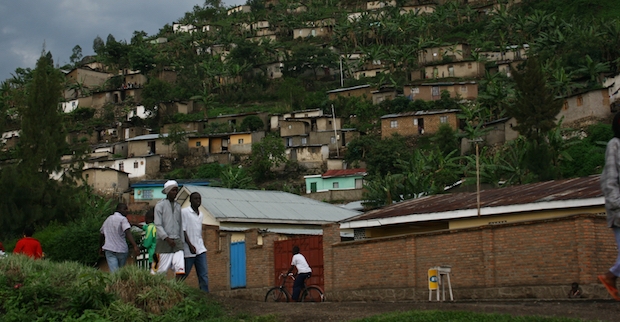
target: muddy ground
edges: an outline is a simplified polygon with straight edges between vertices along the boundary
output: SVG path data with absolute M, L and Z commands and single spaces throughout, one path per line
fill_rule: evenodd
M 613 300 L 528 300 L 432 302 L 335 302 L 313 303 L 267 303 L 261 302 L 210 296 L 221 303 L 226 308 L 235 314 L 243 312 L 253 315 L 263 315 L 274 314 L 281 322 L 296 322 L 347 321 L 395 311 L 426 310 L 442 310 L 465 311 L 488 313 L 510 314 L 516 316 L 526 315 L 531 316 L 565 317 L 578 318 L 588 321 L 620 321 L 620 303 Z

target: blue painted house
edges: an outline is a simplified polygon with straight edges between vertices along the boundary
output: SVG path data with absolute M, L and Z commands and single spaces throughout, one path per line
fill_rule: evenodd
M 330 170 L 321 175 L 314 175 L 304 176 L 306 184 L 306 193 L 320 192 L 332 190 L 339 190 L 362 189 L 364 184 L 363 179 L 367 174 L 366 170 L 362 168 L 357 169 Z
M 135 202 L 149 202 L 150 205 L 154 205 L 160 200 L 167 197 L 162 192 L 164 185 L 167 180 L 144 180 L 130 186 L 133 188 L 133 196 Z M 219 183 L 218 179 L 180 179 L 176 180 L 179 184 L 179 188 L 192 185 L 197 186 L 209 186 L 215 182 Z

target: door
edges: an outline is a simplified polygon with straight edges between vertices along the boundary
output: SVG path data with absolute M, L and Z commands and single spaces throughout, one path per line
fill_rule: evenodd
M 312 193 L 317 192 L 317 183 L 315 182 L 311 182 L 310 187 L 311 185 L 311 191 Z
M 291 264 L 291 260 L 293 255 L 291 251 L 293 246 L 297 246 L 300 248 L 300 252 L 306 259 L 312 270 L 311 278 L 306 281 L 306 285 L 318 285 L 322 287 L 324 286 L 323 258 L 323 251 L 322 236 L 310 236 L 308 237 L 302 237 L 279 241 L 274 241 L 274 285 L 277 285 L 279 273 L 287 271 Z
M 363 179 L 355 179 L 355 189 L 362 189 L 363 187 Z
M 230 266 L 231 284 L 231 288 L 240 288 L 246 286 L 246 267 L 245 244 L 245 240 L 240 242 L 236 242 L 231 244 L 230 253 Z

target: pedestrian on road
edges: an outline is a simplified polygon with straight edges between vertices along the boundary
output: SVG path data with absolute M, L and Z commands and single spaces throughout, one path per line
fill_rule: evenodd
M 126 240 L 130 242 L 133 247 L 135 256 L 140 253 L 137 245 L 130 230 L 131 226 L 126 217 L 129 211 L 127 205 L 123 203 L 119 203 L 116 208 L 116 211 L 105 220 L 100 230 L 100 253 L 104 252 L 110 273 L 114 272 L 125 265 L 129 254 L 129 249 Z
M 185 245 L 184 249 L 186 276 L 190 274 L 192 268 L 195 264 L 200 288 L 202 291 L 209 292 L 208 281 L 207 250 L 204 244 L 202 234 L 202 225 L 204 216 L 199 208 L 201 204 L 201 195 L 197 192 L 193 192 L 190 196 L 190 207 L 182 209 L 183 224 L 183 228 L 185 240 Z
M 618 248 L 619 254 L 613 267 L 603 275 L 598 276 L 599 279 L 613 298 L 620 302 L 620 296 L 616 287 L 616 281 L 618 276 L 620 276 L 620 112 L 613 117 L 612 128 L 614 137 L 608 142 L 605 155 L 605 165 L 601 177 L 601 188 L 605 197 L 605 205 L 607 216 L 607 226 L 613 230 Z
M 162 192 L 167 196 L 156 204 L 154 212 L 154 221 L 157 232 L 157 238 L 154 261 L 151 270 L 151 274 L 165 274 L 169 269 L 173 270 L 178 280 L 183 279 L 185 274 L 184 247 L 183 237 L 184 235 L 181 211 L 181 207 L 175 200 L 179 190 L 178 183 L 174 180 L 170 180 L 165 183 Z

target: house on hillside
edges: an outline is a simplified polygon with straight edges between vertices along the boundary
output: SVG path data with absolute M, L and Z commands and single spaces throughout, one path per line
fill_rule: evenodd
M 432 79 L 453 77 L 458 78 L 480 78 L 484 76 L 486 71 L 484 62 L 472 61 L 454 61 L 456 62 L 451 62 L 432 65 L 427 65 L 421 72 L 424 74 L 420 74 L 420 71 L 412 71 L 412 80 L 416 80 L 422 77 L 425 79 Z
M 126 172 L 111 168 L 87 168 L 82 171 L 82 178 L 85 184 L 91 187 L 96 193 L 110 197 L 118 197 L 124 193 L 129 187 L 129 174 Z
M 5 149 L 9 149 L 14 148 L 16 147 L 18 142 L 19 142 L 19 138 L 21 134 L 21 130 L 11 130 L 2 133 L 0 141 L 3 145 L 2 148 Z
M 364 184 L 363 178 L 367 175 L 366 169 L 343 169 L 341 170 L 330 170 L 320 175 L 310 175 L 304 176 L 306 187 L 306 193 L 323 192 L 331 190 L 341 190 L 362 189 Z
M 380 1 L 368 1 L 366 4 L 366 10 L 370 10 L 379 9 L 390 6 L 395 7 L 397 3 L 396 4 L 396 0 L 388 0 L 382 1 L 378 0 Z
M 404 85 L 403 89 L 404 95 L 413 100 L 419 99 L 427 101 L 433 101 L 441 98 L 441 92 L 445 90 L 450 93 L 450 97 L 454 98 L 459 97 L 468 100 L 475 100 L 478 96 L 478 83 L 474 81 L 469 81 L 467 82 L 452 82 L 432 83 L 412 84 Z
M 302 166 L 308 169 L 320 169 L 324 167 L 330 156 L 330 150 L 327 144 L 304 144 L 300 145 L 292 144 L 288 141 L 285 150 L 285 155 L 287 159 L 297 161 Z M 292 138 L 287 138 L 288 140 Z
M 269 113 L 265 112 L 248 112 L 246 113 L 241 113 L 224 115 L 220 115 L 215 117 L 211 117 L 207 119 L 207 124 L 211 125 L 212 124 L 228 124 L 234 129 L 240 126 L 243 122 L 243 120 L 249 116 L 256 116 L 262 120 L 264 126 L 263 130 L 267 130 L 269 125 L 269 117 L 270 119 Z
M 476 192 L 457 193 L 427 196 L 408 200 L 366 212 L 358 216 L 341 221 L 339 226 L 344 229 L 354 229 L 356 238 L 373 238 L 413 233 L 466 228 L 519 222 L 523 221 L 554 218 L 575 214 L 596 214 L 605 215 L 605 203 L 603 194 L 600 188 L 600 175 L 586 177 L 542 182 L 496 189 L 480 191 L 480 215 L 478 215 Z
M 109 157 L 95 157 L 85 162 L 84 168 L 109 168 L 128 173 L 128 177 L 130 181 L 134 181 L 154 178 L 160 173 L 160 156 L 155 154 L 149 154 L 151 155 L 133 156 L 125 158 L 114 158 L 110 159 Z
M 310 21 L 305 23 L 305 27 L 293 29 L 293 39 L 301 38 L 314 37 L 330 37 L 333 32 L 333 28 L 335 25 L 335 20 L 332 18 L 329 18 L 316 21 Z
M 68 84 L 81 85 L 81 89 L 76 86 L 70 89 L 65 90 L 65 99 L 76 98 L 83 96 L 85 96 L 85 91 L 98 87 L 103 86 L 105 82 L 113 76 L 113 74 L 105 72 L 97 71 L 88 67 L 81 67 L 79 68 L 75 68 L 65 75 L 65 79 Z
M 251 154 L 251 148 L 253 143 L 260 142 L 265 136 L 265 131 L 250 132 L 245 132 L 220 133 L 208 134 L 196 134 L 188 137 L 188 144 L 191 150 L 196 150 L 200 155 L 221 153 L 244 154 L 248 155 Z
M 167 157 L 172 156 L 175 152 L 172 144 L 168 145 L 164 143 L 164 139 L 168 136 L 168 133 L 161 134 L 151 134 L 143 135 L 127 139 L 128 145 L 128 153 L 129 157 L 145 155 L 156 154 Z
M 435 5 L 431 4 L 419 4 L 417 5 L 405 5 L 400 8 L 400 14 L 402 15 L 411 13 L 412 14 L 420 15 L 425 14 L 429 14 L 429 15 L 435 12 L 436 10 Z
M 424 65 L 435 63 L 439 63 L 443 61 L 449 60 L 453 62 L 463 61 L 471 56 L 471 45 L 461 43 L 456 45 L 450 46 L 443 46 L 427 48 L 421 51 L 418 56 L 418 60 L 419 64 Z
M 329 100 L 337 100 L 338 96 L 349 97 L 353 96 L 356 97 L 362 97 L 364 96 L 369 99 L 372 97 L 371 91 L 377 90 L 376 89 L 367 84 L 365 85 L 361 85 L 345 88 L 341 88 L 333 90 L 327 91 L 328 96 Z
M 565 98 L 563 106 L 556 118 L 556 122 L 560 121 L 563 117 L 562 127 L 570 127 L 574 122 L 586 120 L 593 124 L 601 120 L 607 121 L 612 119 L 613 115 L 610 108 L 610 97 L 609 88 L 605 88 L 601 89 L 597 89 L 575 94 Z
M 403 136 L 410 136 L 436 133 L 441 125 L 448 124 L 455 132 L 458 128 L 458 119 L 457 114 L 461 111 L 457 109 L 446 109 L 442 110 L 437 110 L 419 111 L 402 113 L 385 115 L 381 117 L 381 137 L 385 139 L 391 137 L 393 133 L 397 133 Z
M 386 87 L 384 87 L 378 90 L 372 91 L 371 90 L 373 104 L 380 104 L 381 102 L 391 100 L 397 97 L 398 93 L 397 89 Z
M 280 122 L 285 120 L 292 119 L 303 118 L 316 117 L 323 116 L 323 110 L 319 108 L 315 109 L 312 109 L 295 111 L 287 113 L 279 113 L 271 114 L 269 121 L 270 127 L 270 131 L 279 131 L 280 127 Z
M 241 5 L 227 10 L 227 14 L 230 15 L 237 13 L 247 13 L 251 12 L 251 6 L 247 5 Z

